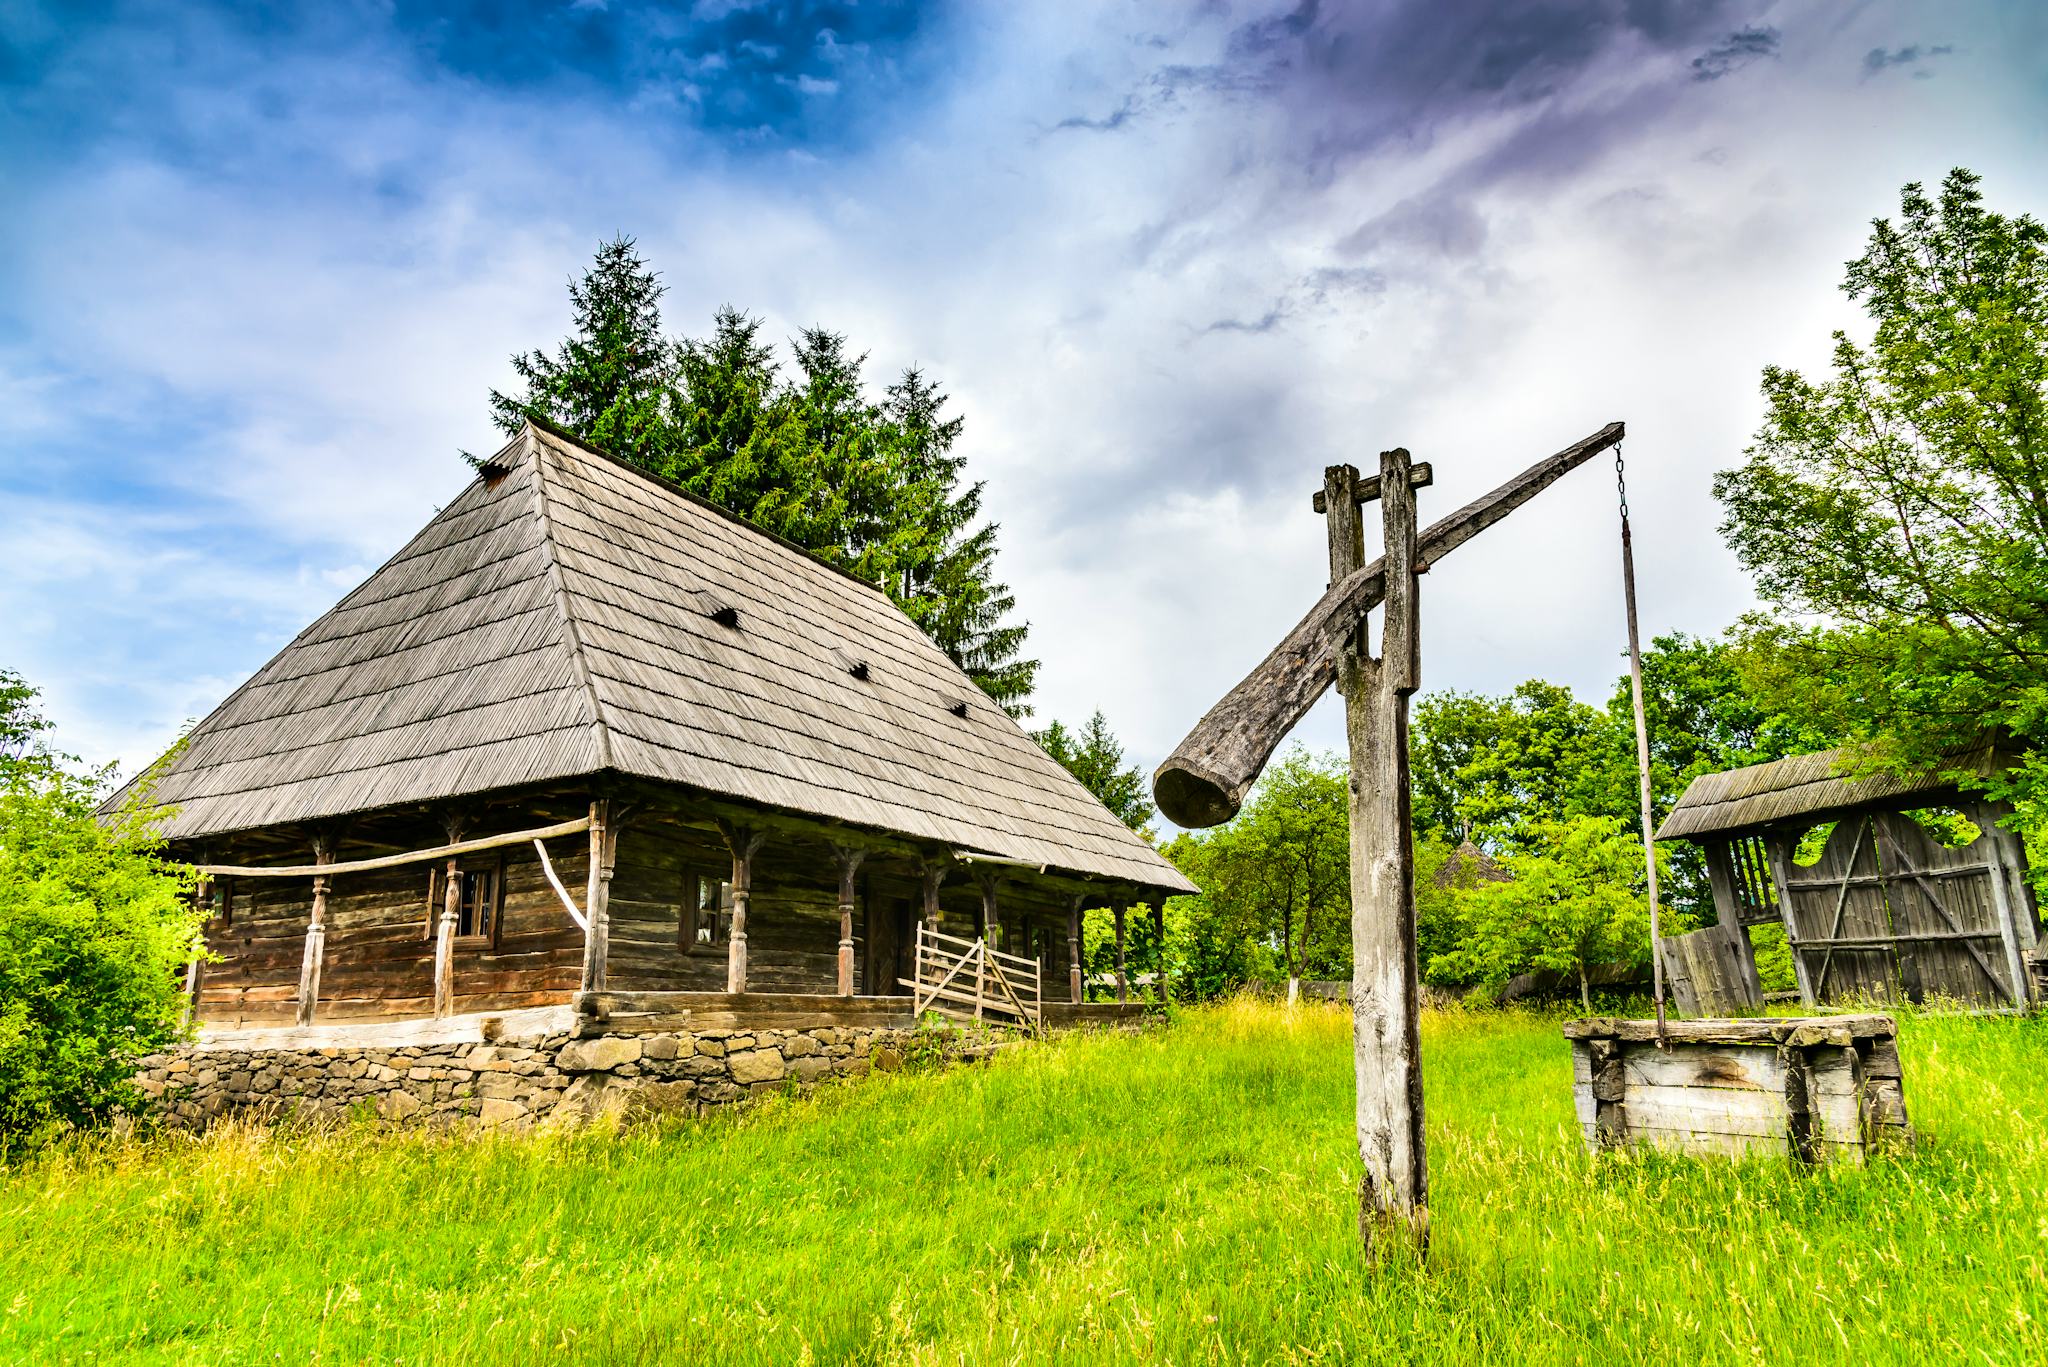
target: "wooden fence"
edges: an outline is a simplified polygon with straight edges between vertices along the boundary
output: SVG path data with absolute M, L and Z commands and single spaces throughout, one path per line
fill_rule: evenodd
M 1042 1028 L 1042 974 L 1038 961 L 992 949 L 982 939 L 968 940 L 938 932 L 919 922 L 915 948 L 915 977 L 898 980 L 912 991 L 916 1013 L 932 1010 L 951 1017 L 1013 1025 L 1038 1033 Z

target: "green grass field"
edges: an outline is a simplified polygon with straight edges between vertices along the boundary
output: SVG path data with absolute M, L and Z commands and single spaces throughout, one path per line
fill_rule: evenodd
M 230 1132 L 75 1147 L 0 1176 L 0 1359 L 27 1362 L 972 1362 L 2048 1362 L 2048 1022 L 2010 1018 L 1920 1017 L 1901 1022 L 1909 1107 L 1923 1143 L 1916 1155 L 1861 1171 L 1583 1154 L 1571 1118 L 1568 1052 L 1552 1019 L 1520 1014 L 1431 1014 L 1425 1036 L 1435 1241 L 1429 1264 L 1367 1267 L 1356 1246 L 1347 1014 L 1238 1004 L 1185 1012 L 1175 1028 L 1140 1036 L 1079 1036 L 946 1073 L 898 1075 L 663 1130 L 516 1139 Z

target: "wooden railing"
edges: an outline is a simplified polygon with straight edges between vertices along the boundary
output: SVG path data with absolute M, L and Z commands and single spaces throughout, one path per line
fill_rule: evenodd
M 987 1020 L 1021 1027 L 1036 1033 L 1042 1029 L 1042 986 L 1039 962 L 993 949 L 980 939 L 968 940 L 938 932 L 918 923 L 914 977 L 898 981 L 913 992 L 915 1012 L 930 1010 L 960 1019 Z

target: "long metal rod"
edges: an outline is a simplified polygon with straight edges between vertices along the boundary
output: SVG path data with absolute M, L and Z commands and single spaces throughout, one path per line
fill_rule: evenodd
M 1653 970 L 1653 993 L 1658 1041 L 1661 1048 L 1667 1037 L 1664 976 L 1660 938 L 1659 892 L 1655 850 L 1652 773 L 1644 697 L 1632 540 L 1620 454 L 1617 448 L 1616 465 L 1618 486 L 1621 490 L 1621 545 L 1634 721 L 1636 737 Z

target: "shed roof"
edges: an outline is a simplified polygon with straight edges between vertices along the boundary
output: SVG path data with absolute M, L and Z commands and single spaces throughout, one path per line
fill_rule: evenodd
M 1885 773 L 1847 778 L 1841 772 L 1853 751 L 1843 747 L 1694 778 L 1657 832 L 1657 839 L 1731 835 L 1794 822 L 1816 824 L 1857 810 L 1936 805 L 1962 796 L 1956 781 L 1942 773 L 1902 776 Z M 2010 760 L 1988 748 L 1957 759 L 1954 768 L 1989 774 Z
M 880 591 L 682 490 L 530 423 L 401 551 L 288 645 L 199 724 L 156 782 L 168 838 L 187 839 L 615 772 L 977 852 L 1177 893 L 1194 887 L 1048 755 Z

